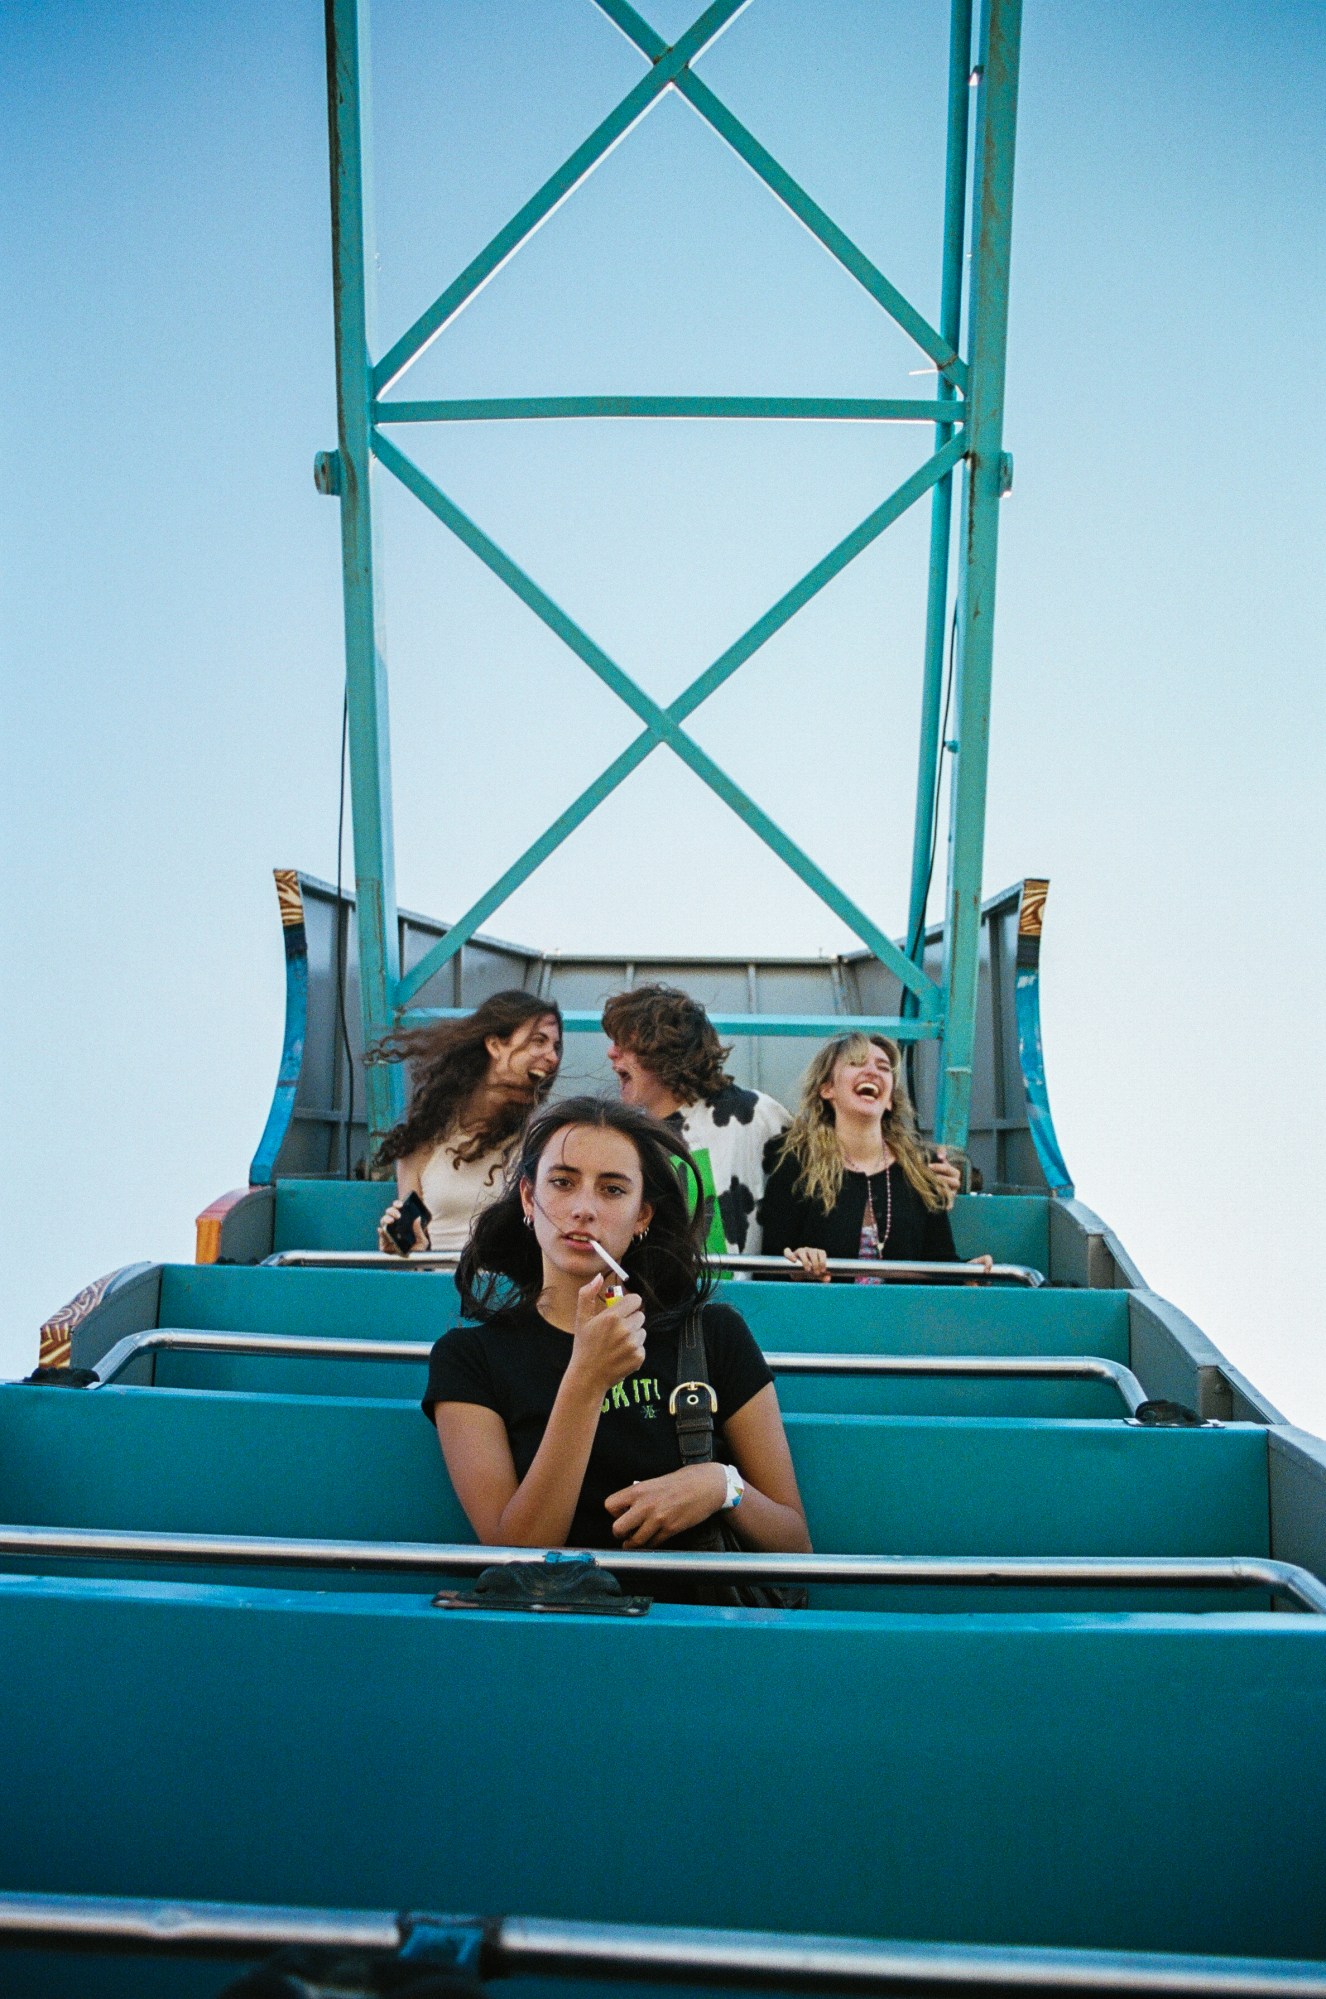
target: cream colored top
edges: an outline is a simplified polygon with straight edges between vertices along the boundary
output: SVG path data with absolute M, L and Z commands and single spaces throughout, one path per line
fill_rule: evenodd
M 435 1148 L 421 1172 L 421 1196 L 431 1215 L 428 1232 L 431 1251 L 457 1253 L 464 1248 L 475 1215 L 497 1198 L 503 1187 L 506 1166 L 513 1147 L 511 1141 L 472 1161 L 458 1160 L 446 1139 Z

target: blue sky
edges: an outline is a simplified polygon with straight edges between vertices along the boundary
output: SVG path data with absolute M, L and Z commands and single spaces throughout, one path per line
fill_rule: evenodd
M 1326 1426 L 1314 1154 L 1320 1126 L 1323 498 L 1303 412 L 1326 308 L 1321 221 L 1326 12 L 1320 5 L 1027 0 L 1017 180 L 1007 435 L 1017 479 L 1003 516 L 986 888 L 1051 876 L 1043 976 L 1048 1075 L 1059 1131 L 1082 1196 L 1116 1226 L 1145 1271 L 1299 1421 Z M 270 867 L 333 872 L 341 668 L 337 518 L 311 484 L 312 453 L 335 440 L 320 6 L 11 2 L 0 26 L 0 118 L 7 136 L 3 242 L 5 981 L 9 1147 L 0 1304 L 0 1371 L 27 1366 L 38 1320 L 91 1276 L 137 1257 L 188 1255 L 196 1209 L 243 1177 L 269 1100 L 280 1040 L 282 972 Z M 667 99 L 406 377 L 414 394 L 670 390 L 917 393 L 922 360 L 685 108 Z M 921 458 L 922 432 L 607 426 L 482 429 L 412 441 L 424 465 L 653 693 L 670 695 Z M 382 493 L 401 900 L 454 915 L 628 738 L 627 715 L 407 498 Z M 381 343 L 394 336 L 639 75 L 640 60 L 586 0 L 381 0 L 374 13 Z M 706 709 L 697 736 L 891 930 L 905 917 L 923 581 L 919 511 L 801 616 Z M 936 0 L 753 0 L 701 72 L 918 304 L 937 312 L 944 19 Z M 814 950 L 846 935 L 688 776 L 658 755 L 491 924 L 499 934 L 569 947 Z M 689 10 L 656 0 L 650 18 L 673 34 Z

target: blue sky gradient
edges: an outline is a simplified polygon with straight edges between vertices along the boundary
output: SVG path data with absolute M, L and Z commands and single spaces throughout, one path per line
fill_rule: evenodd
M 1314 1 L 1027 0 L 1016 200 L 1007 436 L 1017 479 L 1003 516 L 986 888 L 1039 872 L 1051 877 L 1043 976 L 1048 1074 L 1058 1127 L 1081 1194 L 1117 1227 L 1154 1286 L 1186 1309 L 1297 1421 L 1326 1426 L 1315 1158 L 1321 1123 L 1322 487 L 1302 410 L 1326 314 L 1321 127 L 1326 11 Z M 0 27 L 4 397 L 5 1007 L 10 1141 L 0 1300 L 0 1373 L 29 1365 L 39 1319 L 91 1276 L 139 1256 L 189 1256 L 196 1209 L 243 1177 L 268 1105 L 280 1040 L 282 969 L 270 867 L 333 873 L 342 666 L 336 509 L 312 489 L 312 453 L 335 442 L 321 7 L 12 0 Z M 410 394 L 635 391 L 925 393 L 924 361 L 682 104 L 668 98 L 405 378 Z M 655 695 L 670 696 L 925 455 L 927 432 L 600 424 L 410 433 L 419 461 Z M 402 493 L 382 483 L 401 900 L 456 914 L 634 732 L 626 713 Z M 640 57 L 584 0 L 381 0 L 374 13 L 380 345 L 386 345 L 640 74 Z M 905 919 L 924 587 L 922 507 L 799 617 L 701 715 L 695 734 L 892 931 Z M 934 0 L 755 0 L 702 64 L 702 74 L 925 312 L 937 314 L 945 10 Z M 496 933 L 567 948 L 836 949 L 847 935 L 686 773 L 659 753 L 491 923 Z M 689 9 L 655 3 L 650 18 L 672 35 Z

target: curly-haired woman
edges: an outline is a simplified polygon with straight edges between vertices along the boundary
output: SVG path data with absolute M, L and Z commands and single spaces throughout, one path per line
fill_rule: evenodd
M 394 1036 L 377 1059 L 402 1058 L 411 1062 L 412 1086 L 407 1117 L 384 1137 L 376 1156 L 378 1166 L 395 1165 L 397 1196 L 379 1222 L 379 1246 L 388 1253 L 401 1253 L 386 1231 L 411 1191 L 417 1194 L 431 1214 L 427 1234 L 416 1218 L 414 1248 L 459 1253 L 468 1238 L 475 1215 L 499 1196 L 507 1167 L 529 1112 L 547 1095 L 562 1060 L 562 1019 L 557 1004 L 520 990 L 493 994 L 466 1018 Z
M 822 1048 L 803 1078 L 799 1106 L 765 1186 L 761 1215 L 765 1253 L 784 1255 L 807 1276 L 827 1281 L 827 1258 L 958 1262 L 950 1220 L 955 1172 L 945 1161 L 942 1174 L 927 1158 L 918 1139 L 913 1109 L 901 1081 L 901 1050 L 885 1036 L 856 1033 L 837 1037 Z M 989 1256 L 972 1259 L 988 1269 Z

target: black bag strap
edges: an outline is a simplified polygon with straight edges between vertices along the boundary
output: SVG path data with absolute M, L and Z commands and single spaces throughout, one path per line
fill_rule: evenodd
M 669 1413 L 674 1419 L 683 1467 L 712 1461 L 714 1420 L 717 1410 L 717 1397 L 709 1378 L 701 1308 L 696 1308 L 688 1316 L 678 1335 L 678 1381 L 669 1399 Z

